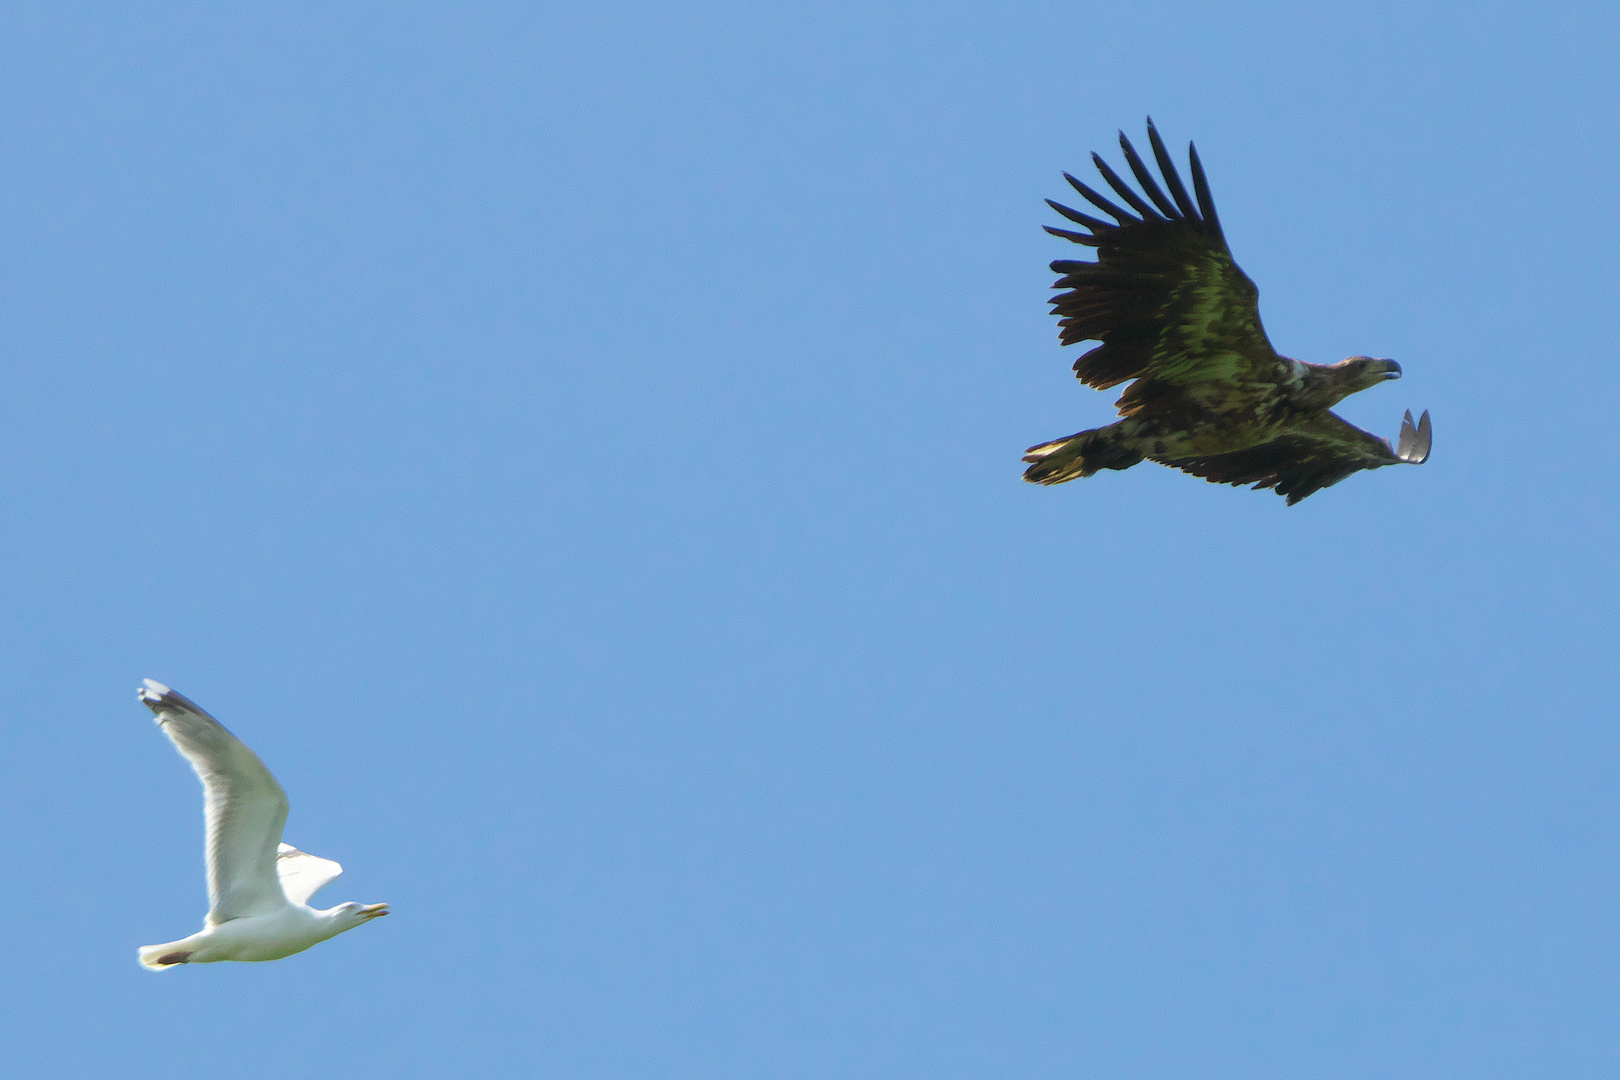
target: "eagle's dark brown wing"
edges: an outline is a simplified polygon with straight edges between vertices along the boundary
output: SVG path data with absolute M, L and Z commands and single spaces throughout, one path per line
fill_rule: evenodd
M 1165 464 L 1216 483 L 1273 488 L 1292 505 L 1317 491 L 1334 484 L 1360 470 L 1401 463 L 1422 464 L 1428 457 L 1433 433 L 1427 411 L 1415 426 L 1410 411 L 1406 413 L 1397 445 L 1350 424 L 1333 413 L 1324 411 L 1308 419 L 1288 435 L 1244 450 L 1212 456 L 1163 460 Z
M 1053 287 L 1066 290 L 1053 300 L 1064 345 L 1091 338 L 1103 342 L 1075 362 L 1076 376 L 1091 387 L 1106 388 L 1134 378 L 1191 388 L 1204 384 L 1220 395 L 1242 397 L 1242 384 L 1274 386 L 1287 376 L 1286 362 L 1273 351 L 1259 319 L 1257 288 L 1235 263 L 1223 235 L 1196 150 L 1188 146 L 1196 203 L 1188 194 L 1150 118 L 1148 137 L 1168 191 L 1167 196 L 1123 133 L 1119 137 L 1128 164 L 1147 198 L 1137 193 L 1096 154 L 1092 158 L 1105 181 L 1131 209 L 1127 210 L 1066 173 L 1065 177 L 1087 201 L 1114 219 L 1111 223 L 1048 200 L 1062 216 L 1089 231 L 1084 233 L 1048 227 L 1047 232 L 1099 249 L 1097 262 L 1057 260 L 1050 267 L 1062 276 Z M 1122 411 L 1132 412 L 1132 400 L 1149 398 L 1148 388 L 1139 383 L 1121 399 Z

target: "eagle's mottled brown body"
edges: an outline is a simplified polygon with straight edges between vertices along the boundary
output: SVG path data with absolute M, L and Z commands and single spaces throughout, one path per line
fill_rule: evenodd
M 1309 364 L 1281 356 L 1271 347 L 1259 320 L 1256 288 L 1231 259 L 1195 149 L 1188 149 L 1197 204 L 1187 193 L 1150 119 L 1148 136 L 1170 196 L 1166 196 L 1122 132 L 1124 157 L 1148 198 L 1135 193 L 1097 154 L 1092 157 L 1107 184 L 1137 213 L 1131 213 L 1065 173 L 1080 195 L 1115 219 L 1112 224 L 1049 201 L 1061 215 L 1089 230 L 1086 234 L 1048 227 L 1049 232 L 1098 249 L 1097 262 L 1056 261 L 1060 294 L 1053 302 L 1064 345 L 1090 338 L 1102 342 L 1073 365 L 1078 379 L 1101 390 L 1134 379 L 1119 400 L 1120 422 L 1029 448 L 1025 480 L 1051 485 L 1151 459 L 1216 482 L 1273 487 L 1292 503 L 1361 469 L 1426 460 L 1430 433 L 1427 413 L 1418 426 L 1407 415 L 1398 449 L 1329 412 L 1342 397 L 1401 374 L 1394 361 L 1355 356 L 1334 365 Z

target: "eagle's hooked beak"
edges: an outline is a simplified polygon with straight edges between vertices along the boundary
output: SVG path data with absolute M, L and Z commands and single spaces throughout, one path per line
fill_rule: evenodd
M 1401 366 L 1394 360 L 1385 359 L 1381 361 L 1385 366 L 1384 376 L 1386 380 L 1399 379 L 1402 374 Z

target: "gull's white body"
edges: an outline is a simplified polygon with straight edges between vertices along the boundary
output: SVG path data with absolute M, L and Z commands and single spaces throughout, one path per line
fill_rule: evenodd
M 340 864 L 313 856 L 279 842 L 288 809 L 287 798 L 272 774 L 249 748 L 193 703 L 159 683 L 147 679 L 138 696 L 155 713 L 157 722 L 196 771 L 205 789 L 206 856 L 211 907 L 201 932 L 181 940 L 139 949 L 139 960 L 148 969 L 161 970 L 184 963 L 275 960 L 290 955 L 388 912 L 387 905 L 344 904 L 328 910 L 311 909 L 306 900 L 342 873 Z
M 304 950 L 359 923 L 341 918 L 348 914 L 342 907 L 321 912 L 306 905 L 288 902 L 279 910 L 265 914 L 234 919 L 215 926 L 205 926 L 204 930 L 187 938 L 167 944 L 142 947 L 139 951 L 140 962 L 150 969 L 161 970 L 179 963 L 202 963 L 225 960 L 262 961 L 278 959 Z M 156 961 L 178 953 L 186 953 L 186 959 L 165 964 Z

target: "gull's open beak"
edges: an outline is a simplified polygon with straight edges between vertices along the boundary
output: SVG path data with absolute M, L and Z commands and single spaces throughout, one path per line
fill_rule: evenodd
M 385 916 L 390 913 L 389 906 L 385 903 L 379 903 L 377 904 L 361 906 L 360 913 L 370 918 Z
M 1401 377 L 1402 373 L 1401 365 L 1392 360 L 1386 359 L 1381 362 L 1385 365 L 1385 379 L 1397 379 Z

